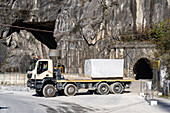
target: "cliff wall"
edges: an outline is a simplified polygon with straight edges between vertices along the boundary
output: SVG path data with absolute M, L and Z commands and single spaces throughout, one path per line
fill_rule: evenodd
M 137 34 L 145 31 L 147 27 L 151 27 L 156 22 L 166 19 L 170 17 L 170 0 L 1 0 L 0 3 L 0 37 L 4 43 L 0 45 L 1 47 L 1 54 L 0 59 L 1 67 L 1 71 L 14 71 L 24 72 L 26 68 L 22 69 L 23 65 L 29 66 L 24 59 L 30 59 L 33 55 L 37 56 L 41 56 L 43 58 L 48 58 L 48 49 L 55 49 L 56 47 L 62 50 L 62 55 L 61 59 L 67 70 L 70 68 L 70 72 L 75 66 L 71 64 L 77 64 L 75 73 L 79 72 L 81 73 L 83 69 L 82 68 L 84 64 L 84 60 L 90 58 L 111 58 L 111 47 L 113 43 L 121 41 L 122 39 L 121 35 L 128 35 Z M 2 25 L 2 24 L 9 25 L 21 26 L 27 28 L 29 27 L 34 28 L 34 30 L 27 30 L 23 28 L 16 28 Z M 35 29 L 44 30 L 49 31 L 43 33 Z M 15 64 L 16 61 L 19 61 L 19 63 Z M 132 40 L 136 40 L 135 38 Z

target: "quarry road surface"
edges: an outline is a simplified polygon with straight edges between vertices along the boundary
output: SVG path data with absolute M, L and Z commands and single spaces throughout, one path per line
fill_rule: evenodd
M 162 99 L 158 99 L 158 105 L 156 106 L 150 106 L 147 101 L 146 101 L 142 98 L 136 94 L 129 93 L 129 92 L 122 94 L 97 95 L 90 94 L 86 93 L 79 93 L 75 96 L 68 97 L 64 96 L 58 96 L 51 98 L 40 97 L 36 95 L 34 91 L 29 92 L 23 91 L 8 91 L 4 90 L 4 91 L 0 90 L 0 113 L 170 113 L 170 100 Z

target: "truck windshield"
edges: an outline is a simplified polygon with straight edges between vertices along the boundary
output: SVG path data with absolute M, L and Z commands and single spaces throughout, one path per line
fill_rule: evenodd
M 29 71 L 31 71 L 35 68 L 36 62 L 38 60 L 31 60 L 29 68 Z

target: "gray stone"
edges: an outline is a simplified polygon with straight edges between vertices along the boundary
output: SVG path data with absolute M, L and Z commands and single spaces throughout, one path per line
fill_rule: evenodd
M 112 58 L 110 57 L 118 58 L 116 57 L 122 58 L 122 50 L 119 55 L 118 50 L 109 48 L 114 45 L 111 44 L 121 39 L 120 35 L 128 33 L 132 34 L 135 32 L 139 32 L 143 31 L 145 27 L 150 27 L 154 23 L 163 19 L 169 18 L 170 6 L 170 0 L 47 0 L 4 0 L 4 3 L 0 2 L 0 19 L 1 23 L 11 24 L 18 20 L 22 20 L 26 23 L 37 22 L 35 23 L 44 22 L 48 22 L 55 21 L 55 28 L 53 29 L 54 33 L 53 35 L 58 43 L 58 49 L 61 49 L 63 54 L 61 60 L 66 67 L 68 72 L 83 72 L 84 59 L 97 58 Z M 23 59 L 28 59 L 33 56 L 40 56 L 44 58 L 48 58 L 48 48 L 43 44 L 34 38 L 36 38 L 31 33 L 23 30 L 19 33 L 15 32 L 6 37 L 9 29 L 9 27 L 5 27 L 0 25 L 0 35 L 6 38 L 6 43 L 8 47 L 2 46 L 10 51 L 9 52 L 8 56 L 1 59 L 1 63 L 6 64 L 2 66 L 2 70 L 17 70 L 22 71 L 20 67 L 24 65 L 26 61 L 21 60 Z M 3 52 L 3 56 L 6 56 L 7 53 Z
M 8 52 L 7 45 L 6 47 L 3 43 L 2 45 L 2 41 L 0 41 L 0 68 L 1 68 L 8 53 Z
M 4 65 L 1 67 L 3 72 L 26 72 L 26 71 L 28 68 L 30 59 L 34 58 L 32 57 L 36 57 L 40 56 L 42 58 L 49 58 L 48 55 L 49 49 L 34 37 L 31 33 L 26 31 L 27 30 L 21 30 L 19 34 L 15 32 L 8 37 L 7 38 L 6 43 L 9 50 L 9 52 L 6 58 Z

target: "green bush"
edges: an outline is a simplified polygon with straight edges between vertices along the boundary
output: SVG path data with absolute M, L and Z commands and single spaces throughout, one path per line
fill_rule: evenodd
M 163 61 L 163 65 L 166 66 L 168 74 L 170 73 L 170 19 L 165 20 L 167 21 L 163 21 L 155 23 L 151 29 L 151 41 L 155 44 L 157 45 L 157 50 L 158 50 L 156 54 L 156 57 L 161 58 Z

